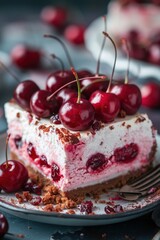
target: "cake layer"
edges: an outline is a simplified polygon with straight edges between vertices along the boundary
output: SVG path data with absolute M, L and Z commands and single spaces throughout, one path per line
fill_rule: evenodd
M 154 157 L 156 147 L 155 134 L 151 122 L 146 114 L 137 114 L 133 116 L 128 116 L 124 118 L 118 118 L 110 124 L 104 124 L 100 122 L 95 122 L 89 130 L 80 132 L 73 132 L 66 129 L 60 124 L 58 125 L 52 123 L 47 119 L 39 119 L 32 114 L 25 111 L 13 102 L 5 104 L 5 112 L 8 123 L 9 133 L 11 134 L 10 141 L 10 145 L 11 151 L 23 161 L 26 165 L 31 167 L 48 179 L 63 192 L 69 192 L 81 188 L 89 188 L 95 185 L 99 186 L 112 180 L 120 178 L 126 175 L 131 175 L 150 165 Z

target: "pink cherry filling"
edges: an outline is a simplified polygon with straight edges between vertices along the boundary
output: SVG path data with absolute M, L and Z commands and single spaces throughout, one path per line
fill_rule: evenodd
M 98 153 L 97 153 L 93 155 L 87 160 L 86 164 L 87 172 L 92 173 L 98 173 L 102 171 L 107 167 L 109 160 L 113 158 L 114 156 L 114 161 L 117 162 L 122 163 L 126 163 L 130 162 L 134 160 L 138 154 L 139 150 L 137 144 L 133 143 L 129 143 L 131 144 L 127 144 L 121 148 L 119 148 L 115 149 L 114 154 L 110 157 L 107 159 L 104 154 Z

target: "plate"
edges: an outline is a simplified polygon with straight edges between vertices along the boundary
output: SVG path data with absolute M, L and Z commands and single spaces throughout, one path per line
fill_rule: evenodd
M 87 49 L 91 52 L 94 57 L 94 58 L 98 59 L 99 54 L 101 47 L 103 39 L 103 36 L 102 31 L 104 31 L 104 24 L 102 18 L 102 17 L 95 19 L 88 27 L 85 33 L 85 44 Z M 160 80 L 160 68 L 157 66 L 140 61 L 132 59 L 131 58 L 130 67 L 130 73 L 134 75 L 136 77 L 143 78 L 154 77 L 159 80 Z M 115 56 L 113 47 L 111 43 L 107 40 L 104 47 L 101 58 L 101 61 L 106 62 L 111 68 L 113 67 L 114 57 Z M 127 65 L 127 59 L 126 57 L 122 55 L 121 50 L 120 52 L 118 48 L 118 55 L 116 63 L 116 70 L 119 71 L 126 71 Z M 112 24 L 108 16 L 107 19 L 107 23 L 108 33 L 112 32 Z M 114 40 L 114 35 L 113 38 Z
M 75 209 L 75 214 L 68 214 L 66 210 L 62 212 L 57 213 L 53 212 L 48 212 L 44 211 L 42 206 L 34 206 L 28 203 L 19 204 L 17 200 L 13 194 L 8 194 L 0 193 L 0 209 L 15 216 L 26 219 L 44 223 L 64 225 L 73 226 L 89 226 L 98 225 L 109 224 L 126 221 L 132 219 L 136 218 L 154 210 L 154 209 L 160 202 L 160 194 L 155 193 L 139 200 L 134 202 L 131 202 L 122 200 L 115 195 L 115 193 L 109 193 L 101 195 L 100 200 L 96 203 L 94 199 L 86 199 L 92 201 L 94 206 L 93 209 L 95 215 L 87 215 L 80 212 L 79 208 Z M 123 208 L 123 212 L 112 214 L 106 214 L 104 210 L 106 204 L 111 206 L 116 205 L 121 205 Z M 6 135 L 0 135 L 0 161 L 3 162 L 5 158 L 5 141 Z M 158 149 L 155 161 L 160 161 L 160 136 L 157 136 Z

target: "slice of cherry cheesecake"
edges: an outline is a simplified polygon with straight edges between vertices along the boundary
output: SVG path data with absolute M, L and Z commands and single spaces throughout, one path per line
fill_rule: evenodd
M 10 140 L 9 144 L 12 157 L 23 162 L 29 170 L 29 172 L 43 179 L 44 184 L 55 185 L 61 192 L 70 197 L 84 196 L 85 194 L 100 193 L 112 187 L 119 186 L 125 183 L 130 179 L 136 177 L 150 167 L 153 161 L 156 150 L 156 144 L 155 131 L 150 120 L 146 114 L 137 114 L 123 118 L 117 118 L 112 122 L 107 124 L 96 120 L 89 129 L 84 131 L 71 131 L 67 129 L 62 125 L 53 123 L 49 119 L 39 118 L 32 113 L 25 111 L 13 101 L 5 103 L 5 113 L 8 124 L 8 132 L 10 135 Z

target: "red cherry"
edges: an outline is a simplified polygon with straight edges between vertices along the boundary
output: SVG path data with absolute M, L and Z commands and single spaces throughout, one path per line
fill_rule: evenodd
M 114 85 L 111 90 L 111 92 L 116 94 L 120 100 L 121 104 L 121 109 L 122 109 L 127 113 L 125 114 L 131 115 L 135 114 L 137 112 L 141 105 L 142 99 L 140 90 L 137 85 L 131 84 L 117 84 L 119 85 Z
M 32 48 L 25 45 L 19 44 L 14 47 L 11 52 L 11 59 L 13 63 L 14 64 L 19 68 L 24 69 L 37 68 L 40 64 L 41 56 L 41 52 L 37 49 Z
M 65 8 L 61 7 L 58 7 L 48 6 L 44 8 L 41 13 L 41 17 L 44 22 L 48 24 L 57 28 L 59 28 L 63 27 L 66 23 L 68 15 L 67 10 Z
M 104 81 L 97 82 L 93 82 L 97 80 L 97 78 L 95 75 L 95 79 L 87 78 L 86 76 L 86 79 L 82 80 L 80 84 L 81 84 L 81 89 L 84 94 L 88 99 L 94 91 L 98 90 L 105 91 L 108 85 L 108 81 L 104 80 Z
M 46 83 L 46 89 L 51 92 L 53 93 L 54 92 L 62 86 L 67 83 L 75 79 L 74 78 L 74 77 L 72 73 L 71 72 L 71 71 L 66 70 L 64 71 L 57 71 L 49 75 L 49 76 Z
M 160 107 L 160 85 L 158 83 L 152 82 L 150 82 L 145 84 L 141 87 L 142 99 L 142 105 L 147 106 L 145 107 L 155 108 Z
M 93 93 L 92 94 L 89 100 L 94 107 L 95 108 L 96 116 L 97 119 L 102 121 L 106 123 L 113 121 L 118 114 L 120 110 L 120 102 L 118 98 L 115 94 L 111 93 L 106 93 L 102 91 L 98 91 L 98 90 Z
M 60 106 L 67 101 L 72 98 L 74 98 L 78 97 L 78 94 L 76 90 L 67 88 L 64 88 L 58 92 L 56 96 L 57 102 L 58 100 L 59 106 Z
M 84 39 L 85 27 L 82 25 L 71 25 L 67 26 L 64 32 L 64 35 L 67 40 L 72 43 L 75 44 L 79 45 L 84 43 Z
M 36 116 L 44 118 L 51 116 L 52 114 L 57 112 L 58 108 L 58 105 L 56 100 L 53 96 L 53 98 L 49 100 L 46 99 L 51 95 L 49 91 L 44 90 L 40 90 L 36 92 L 35 92 L 31 98 L 30 105 L 31 110 Z
M 93 75 L 93 73 L 91 71 L 87 70 L 83 69 L 85 70 L 81 70 L 77 71 L 78 76 L 79 78 L 92 77 Z
M 9 228 L 8 222 L 5 216 L 1 213 L 0 214 L 0 237 L 2 237 L 8 232 L 8 228 Z
M 28 179 L 28 174 L 27 170 L 24 166 L 24 165 L 17 161 L 13 160 L 8 160 L 0 165 L 0 186 L 4 191 L 8 193 L 15 192 L 19 190 L 24 186 Z
M 62 105 L 59 111 L 59 117 L 63 125 L 67 128 L 71 130 L 78 131 L 84 130 L 90 127 L 94 120 L 94 116 L 95 112 L 93 107 L 90 103 L 90 102 L 85 99 L 80 99 L 79 103 L 77 103 L 77 98 L 72 98 Z
M 36 83 L 30 80 L 26 80 L 24 81 L 19 83 L 16 88 L 14 92 L 14 98 L 19 105 L 23 108 L 25 108 L 28 112 L 30 109 L 30 101 L 31 97 L 35 92 L 39 90 L 39 88 L 36 84 Z
M 141 60 L 146 61 L 147 58 L 148 60 L 149 53 L 148 49 L 144 46 L 139 44 L 139 43 L 134 42 L 129 46 L 131 46 L 130 51 L 130 57 L 134 58 L 138 60 Z

